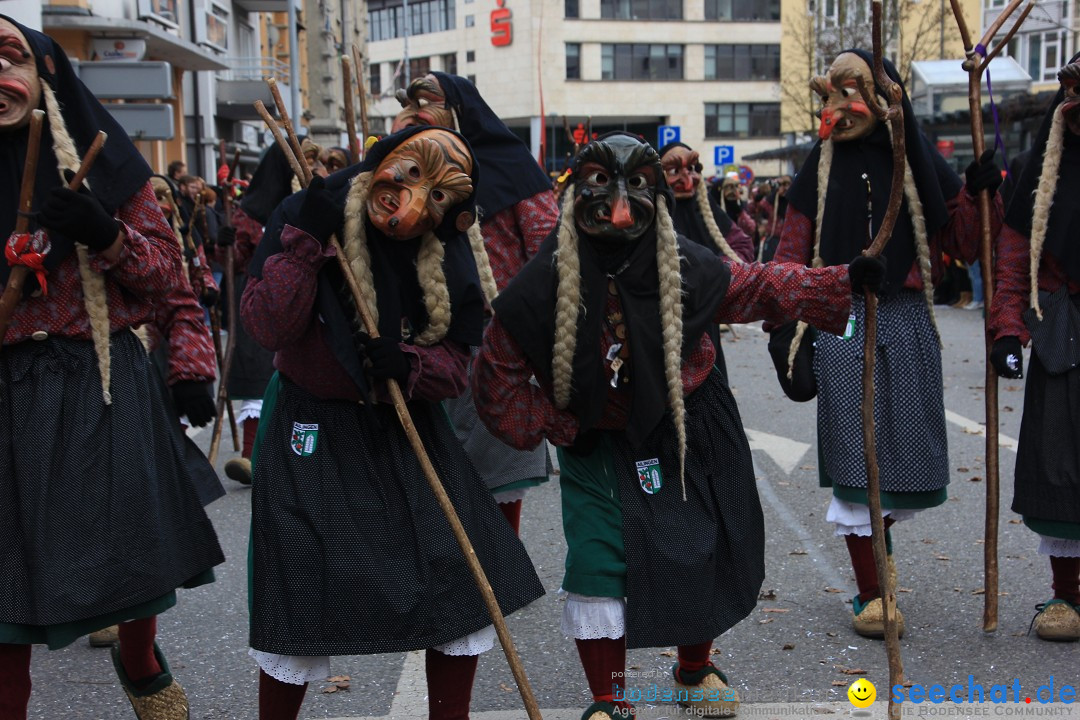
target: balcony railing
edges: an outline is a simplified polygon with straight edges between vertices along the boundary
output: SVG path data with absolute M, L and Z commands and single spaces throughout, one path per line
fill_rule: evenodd
M 257 57 L 230 57 L 226 59 L 229 69 L 217 72 L 218 80 L 233 81 L 248 81 L 253 80 L 260 81 L 271 76 L 280 82 L 288 82 L 289 76 L 289 64 L 273 58 Z

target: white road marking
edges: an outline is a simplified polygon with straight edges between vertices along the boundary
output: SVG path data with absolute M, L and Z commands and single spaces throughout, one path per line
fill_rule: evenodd
M 786 474 L 790 474 L 800 462 L 811 445 L 784 437 L 746 428 L 746 432 L 751 450 L 763 450 Z
M 985 436 L 985 424 L 965 417 L 946 408 L 945 413 L 946 419 L 950 422 L 962 428 L 965 432 L 975 435 Z M 1018 444 L 1017 440 L 999 432 L 999 447 L 1017 452 Z

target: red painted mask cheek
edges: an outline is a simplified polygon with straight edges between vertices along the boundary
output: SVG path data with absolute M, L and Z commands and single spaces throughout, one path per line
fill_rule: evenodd
M 835 123 L 835 116 L 833 110 L 827 108 L 822 111 L 818 134 L 820 139 L 825 140 L 829 138 Z

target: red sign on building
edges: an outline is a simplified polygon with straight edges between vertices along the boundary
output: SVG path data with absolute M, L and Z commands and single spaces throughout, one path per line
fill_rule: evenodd
M 953 156 L 955 148 L 955 142 L 952 140 L 937 140 L 937 148 L 940 154 L 945 158 L 950 158 Z
M 490 16 L 491 38 L 492 45 L 497 47 L 508 46 L 512 43 L 511 10 L 505 6 L 506 0 L 496 0 L 497 8 L 491 12 Z

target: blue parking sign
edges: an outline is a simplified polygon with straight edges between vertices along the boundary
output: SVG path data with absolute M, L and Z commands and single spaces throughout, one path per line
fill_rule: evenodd
M 723 166 L 734 162 L 734 145 L 719 145 L 714 147 L 714 165 L 722 167 Z
M 670 143 L 680 141 L 681 133 L 681 126 L 675 126 L 661 125 L 658 129 L 658 143 L 657 147 L 661 148 Z

